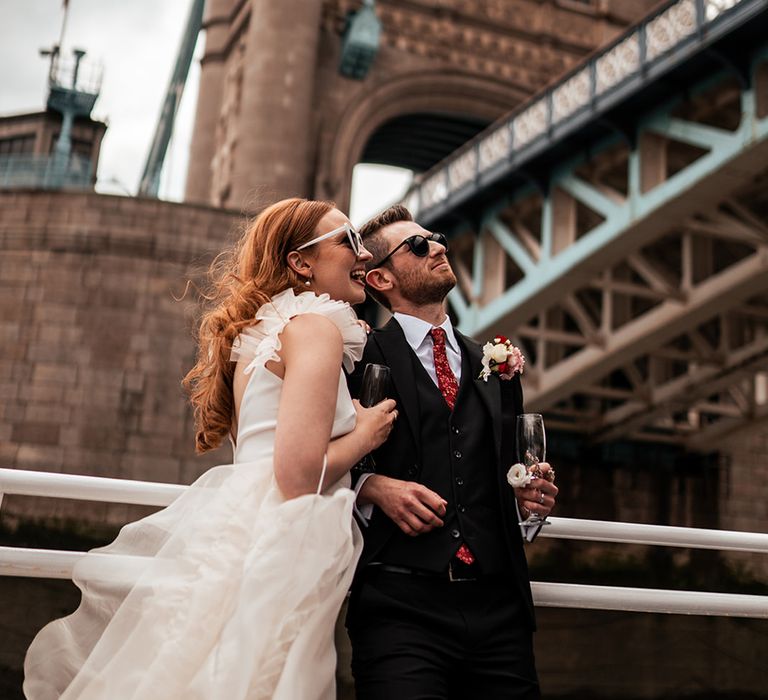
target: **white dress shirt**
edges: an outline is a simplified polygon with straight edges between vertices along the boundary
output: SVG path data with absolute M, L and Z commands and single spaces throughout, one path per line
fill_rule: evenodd
M 461 352 L 451 322 L 447 315 L 444 320 L 438 327 L 420 319 L 397 311 L 393 316 L 402 329 L 407 342 L 418 358 L 420 362 L 435 384 L 439 387 L 434 363 L 433 340 L 430 334 L 431 328 L 440 327 L 446 332 L 446 352 L 450 368 L 455 376 L 458 384 L 461 380 Z

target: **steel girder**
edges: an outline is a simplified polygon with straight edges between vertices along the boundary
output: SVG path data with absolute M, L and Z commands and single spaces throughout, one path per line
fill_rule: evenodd
M 449 300 L 461 330 L 480 339 L 500 332 L 512 337 L 527 355 L 526 409 L 546 412 L 550 426 L 586 432 L 598 439 L 622 437 L 674 441 L 705 448 L 726 429 L 766 415 L 768 403 L 768 103 L 768 47 L 752 51 L 742 76 L 725 70 L 635 120 L 630 138 L 609 137 L 536 178 L 537 184 L 487 198 L 479 215 L 451 228 L 451 258 L 460 281 Z

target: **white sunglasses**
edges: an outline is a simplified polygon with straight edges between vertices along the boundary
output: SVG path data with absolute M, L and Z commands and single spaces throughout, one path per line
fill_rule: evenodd
M 365 250 L 362 239 L 357 230 L 352 227 L 348 222 L 341 226 L 327 233 L 315 238 L 296 248 L 296 252 L 322 241 L 332 237 L 344 231 L 346 232 L 349 243 L 352 250 L 358 258 Z

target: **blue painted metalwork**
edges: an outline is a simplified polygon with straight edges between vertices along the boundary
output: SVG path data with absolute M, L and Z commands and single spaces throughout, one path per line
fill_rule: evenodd
M 102 76 L 100 67 L 82 64 L 86 51 L 76 49 L 72 51 L 74 58 L 70 61 L 62 58 L 59 45 L 40 53 L 45 56 L 50 56 L 50 66 L 48 75 L 49 89 L 47 108 L 62 115 L 62 125 L 53 152 L 49 155 L 35 155 L 27 154 L 9 155 L 0 159 L 0 187 L 33 187 L 51 189 L 66 188 L 89 188 L 93 186 L 90 160 L 72 153 L 71 133 L 75 118 L 89 116 L 99 96 Z
M 364 0 L 362 7 L 356 12 L 348 17 L 347 24 L 342 40 L 341 54 L 339 68 L 340 74 L 346 77 L 362 81 L 368 73 L 378 52 L 381 32 L 381 23 L 375 12 L 375 0 Z
M 176 116 L 191 63 L 198 35 L 201 28 L 205 1 L 201 0 L 193 0 L 173 72 L 170 80 L 161 112 L 139 186 L 139 195 L 156 197 L 159 191 L 162 168 L 171 137 Z
M 55 153 L 58 158 L 65 162 L 69 159 L 71 152 L 71 134 L 72 126 L 76 117 L 89 116 L 98 98 L 100 86 L 100 77 L 94 85 L 86 86 L 80 78 L 81 62 L 86 52 L 82 50 L 73 49 L 74 61 L 71 70 L 71 84 L 65 84 L 66 66 L 59 61 L 60 57 L 58 51 L 52 52 L 51 68 L 49 72 L 49 93 L 47 101 L 48 108 L 58 112 L 62 115 L 62 126 L 55 148 Z
M 421 224 L 438 227 L 456 236 L 451 224 L 466 219 L 468 209 L 482 212 L 475 228 L 478 238 L 473 251 L 471 290 L 454 290 L 449 299 L 463 331 L 476 336 L 493 327 L 509 328 L 528 320 L 556 298 L 561 299 L 589 275 L 654 235 L 645 222 L 676 200 L 694 194 L 695 188 L 736 159 L 767 141 L 768 117 L 758 117 L 752 82 L 758 63 L 768 54 L 767 34 L 753 31 L 760 22 L 768 28 L 768 4 L 765 0 L 718 2 L 711 0 L 681 0 L 667 4 L 540 96 L 521 106 L 508 119 L 484 133 L 425 176 L 407 195 L 404 202 L 414 209 Z M 630 142 L 626 198 L 608 196 L 576 174 L 576 169 L 587 160 L 582 144 L 565 151 L 566 136 L 603 119 L 609 107 L 615 112 L 674 68 L 684 69 L 706 47 L 749 24 L 759 43 L 751 52 L 741 93 L 742 119 L 735 132 L 683 119 L 672 114 L 683 98 L 678 90 L 645 105 L 645 113 L 633 110 L 631 119 L 611 133 L 590 144 L 590 157 L 615 145 L 622 137 Z M 644 193 L 641 189 L 641 170 L 644 154 L 639 144 L 645 134 L 654 134 L 704 150 L 704 155 Z M 498 216 L 522 192 L 530 193 L 532 180 L 543 197 L 539 258 L 534 259 L 518 237 Z M 554 191 L 561 190 L 603 219 L 600 223 L 555 251 Z M 486 236 L 491 235 L 521 271 L 524 277 L 493 300 L 483 303 Z M 728 79 L 729 72 L 721 70 L 717 75 L 706 74 L 686 90 L 687 97 Z M 664 46 L 659 37 L 675 39 Z M 547 161 L 547 151 L 558 151 Z M 738 48 L 750 52 L 749 45 Z
M 532 162 L 596 121 L 660 81 L 668 75 L 737 30 L 749 26 L 768 26 L 768 0 L 677 0 L 665 4 L 583 64 L 566 74 L 560 81 L 517 109 L 505 120 L 486 131 L 426 174 L 406 195 L 405 201 L 423 224 L 429 225 L 454 211 L 461 205 L 483 194 L 489 187 L 513 174 L 519 174 Z M 473 151 L 474 174 L 455 185 L 449 175 L 452 164 L 465 157 L 468 151 Z
M 694 190 L 701 180 L 717 172 L 738 156 L 747 152 L 764 142 L 768 136 L 768 117 L 757 118 L 754 94 L 750 88 L 742 93 L 742 119 L 739 128 L 733 132 L 673 118 L 667 114 L 655 115 L 641 125 L 639 131 L 660 134 L 707 149 L 707 153 L 676 174 L 645 193 L 640 192 L 639 171 L 642 154 L 637 148 L 632 151 L 629 166 L 630 192 L 624 203 L 619 205 L 573 174 L 577 160 L 550 176 L 550 192 L 557 188 L 567 191 L 574 198 L 605 217 L 604 221 L 556 254 L 552 255 L 553 223 L 551 194 L 546 197 L 542 212 L 542 242 L 540 259 L 534 262 L 509 229 L 493 214 L 485 217 L 483 224 L 525 274 L 524 278 L 495 299 L 483 306 L 476 301 L 470 304 L 463 297 L 455 309 L 463 332 L 473 335 L 498 324 L 501 319 L 513 324 L 525 320 L 535 313 L 541 293 L 556 285 L 561 294 L 574 286 L 574 275 L 598 255 L 611 247 L 616 251 L 625 237 L 631 241 L 631 246 L 637 246 L 637 229 L 644 219 L 660 208 Z M 476 298 L 483 286 L 483 245 L 477 244 L 474 249 L 473 279 Z M 455 305 L 461 294 L 457 293 L 449 299 Z
M 491 217 L 486 221 L 486 226 L 495 239 L 526 275 L 536 272 L 537 263 L 528 255 L 528 253 L 507 227 L 497 217 Z

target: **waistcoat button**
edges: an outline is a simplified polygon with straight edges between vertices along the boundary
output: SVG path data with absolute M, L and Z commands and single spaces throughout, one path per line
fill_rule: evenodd
M 458 529 L 453 529 L 450 534 L 452 538 L 457 539 L 460 537 L 460 533 Z

